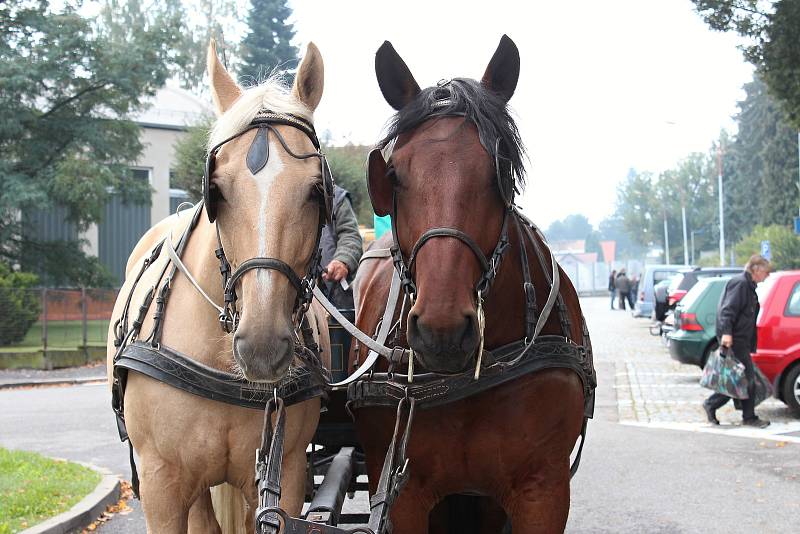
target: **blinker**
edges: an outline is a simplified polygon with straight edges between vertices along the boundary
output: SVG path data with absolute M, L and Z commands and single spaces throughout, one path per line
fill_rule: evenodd
M 264 127 L 260 127 L 248 151 L 246 158 L 246 163 L 250 172 L 254 175 L 264 168 L 268 160 L 269 156 L 268 129 Z

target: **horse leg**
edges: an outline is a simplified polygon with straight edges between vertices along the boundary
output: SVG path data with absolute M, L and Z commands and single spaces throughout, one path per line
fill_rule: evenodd
M 429 514 L 433 507 L 434 503 L 433 499 L 426 498 L 423 493 L 412 485 L 413 480 L 409 480 L 408 484 L 404 487 L 391 509 L 390 517 L 393 525 L 393 534 L 424 534 L 429 532 Z
M 181 478 L 181 469 L 162 461 L 160 458 L 149 458 L 142 456 L 142 468 L 140 483 L 141 498 L 148 533 L 181 534 L 187 533 L 189 509 L 198 496 L 198 490 Z
M 567 467 L 539 471 L 516 485 L 505 503 L 505 508 L 510 512 L 513 534 L 563 533 L 567 522 L 570 504 L 570 477 Z
M 188 525 L 190 534 L 222 534 L 221 528 L 215 516 L 212 503 L 210 489 L 207 489 L 200 495 L 192 505 L 189 510 Z

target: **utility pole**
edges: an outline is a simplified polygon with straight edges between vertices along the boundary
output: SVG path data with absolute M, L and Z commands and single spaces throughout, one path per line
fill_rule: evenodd
M 689 257 L 688 246 L 687 233 L 686 210 L 685 205 L 682 204 L 682 217 L 683 229 L 684 261 L 684 265 L 689 266 Z
M 665 264 L 670 264 L 669 251 L 669 246 L 668 225 L 666 213 L 664 211 L 664 227 L 665 249 L 664 253 L 665 257 Z
M 720 262 L 720 266 L 726 266 L 725 257 L 724 223 L 723 198 L 723 182 L 722 159 L 722 152 L 721 139 L 718 148 L 717 160 L 718 168 L 718 181 L 719 197 L 718 201 L 719 205 L 719 242 Z

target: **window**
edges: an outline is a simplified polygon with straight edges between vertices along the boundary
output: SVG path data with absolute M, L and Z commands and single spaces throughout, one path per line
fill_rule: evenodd
M 667 279 L 671 278 L 677 274 L 676 271 L 655 271 L 653 276 L 654 284 Z
M 149 181 L 150 177 L 150 171 L 147 169 L 141 169 L 131 168 L 130 170 L 132 179 L 138 180 Z
M 790 295 L 788 299 L 784 313 L 785 316 L 800 316 L 800 281 L 794 286 Z

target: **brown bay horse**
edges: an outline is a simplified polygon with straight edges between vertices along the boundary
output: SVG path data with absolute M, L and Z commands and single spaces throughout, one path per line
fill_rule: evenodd
M 480 82 L 458 78 L 421 91 L 405 63 L 387 41 L 376 54 L 376 73 L 384 97 L 397 112 L 380 147 L 392 148 L 388 164 L 379 151 L 371 153 L 368 172 L 370 194 L 376 214 L 391 214 L 398 252 L 394 259 L 366 259 L 356 278 L 359 307 L 356 324 L 363 332 L 376 332 L 396 266 L 408 274 L 406 302 L 396 307 L 401 331 L 396 341 L 415 351 L 417 369 L 445 376 L 474 372 L 483 346 L 488 352 L 531 336 L 531 306 L 540 319 L 551 292 L 553 260 L 540 234 L 513 207 L 513 189 L 522 183 L 522 145 L 506 106 L 517 84 L 520 62 L 516 45 L 504 35 Z M 454 401 L 416 409 L 408 450 L 410 477 L 390 512 L 395 534 L 446 533 L 498 533 L 512 526 L 514 534 L 564 531 L 570 506 L 570 457 L 590 410 L 594 371 L 581 376 L 573 369 L 552 365 Z M 576 291 L 557 264 L 560 285 L 538 335 L 562 336 L 561 341 L 582 347 L 591 368 L 591 349 Z M 355 408 L 356 427 L 367 456 L 371 494 L 375 491 L 383 458 L 392 437 L 395 409 L 365 405 Z M 501 262 L 483 263 L 501 248 Z M 476 282 L 488 276 L 491 283 L 477 286 L 484 291 L 476 296 Z M 525 292 L 525 266 L 532 284 Z M 499 237 L 506 235 L 508 244 L 500 248 Z M 404 364 L 394 374 L 406 376 Z M 377 243 L 389 246 L 391 237 Z M 446 228 L 436 236 L 425 234 Z

